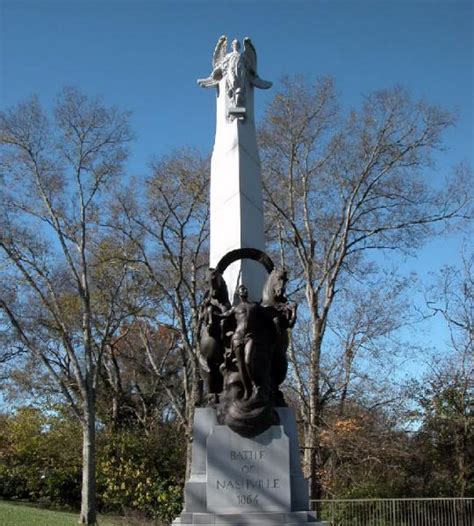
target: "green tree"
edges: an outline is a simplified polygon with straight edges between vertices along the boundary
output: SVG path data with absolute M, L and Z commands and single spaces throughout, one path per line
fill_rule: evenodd
M 144 435 L 141 430 L 123 429 L 105 433 L 100 436 L 98 458 L 98 483 L 101 507 L 105 510 L 124 513 L 129 510 L 139 511 L 150 517 L 157 517 L 164 521 L 170 521 L 178 515 L 182 506 L 182 489 L 185 471 L 185 442 L 179 439 L 179 427 L 172 424 L 157 426 L 154 434 Z
M 25 499 L 51 505 L 75 507 L 80 503 L 81 436 L 79 423 L 64 412 L 57 412 L 53 417 L 36 408 L 24 407 L 19 409 L 13 414 L 4 417 L 0 437 L 0 477 L 1 493 L 4 498 Z
M 80 505 L 81 493 L 80 481 L 81 467 L 81 431 L 79 422 L 67 408 L 63 405 L 43 408 L 22 407 L 8 415 L 2 415 L 0 433 L 0 492 L 3 498 L 14 499 L 24 499 L 54 507 L 77 509 Z M 179 433 L 178 426 L 172 422 L 154 426 L 154 433 L 144 434 L 143 430 L 135 427 L 115 429 L 100 428 L 97 433 L 97 470 L 98 508 L 104 511 L 124 513 L 131 510 L 164 520 L 169 520 L 176 516 L 181 505 L 183 480 L 185 471 L 185 443 L 178 439 Z

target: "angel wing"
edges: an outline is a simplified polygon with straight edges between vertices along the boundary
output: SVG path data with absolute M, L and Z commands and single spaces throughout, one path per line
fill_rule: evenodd
M 216 45 L 213 56 L 213 68 L 216 68 L 222 61 L 226 55 L 227 53 L 227 37 L 224 35 L 219 38 L 219 39 Z
M 218 41 L 215 48 L 213 56 L 213 70 L 210 76 L 204 79 L 198 79 L 198 84 L 202 87 L 208 88 L 209 87 L 215 87 L 222 78 L 223 74 L 222 68 L 222 64 L 227 52 L 227 36 L 221 36 Z
M 256 74 L 257 70 L 257 57 L 255 48 L 249 37 L 246 37 L 243 39 L 244 55 L 251 73 Z
M 272 82 L 263 80 L 258 76 L 257 69 L 257 56 L 255 48 L 251 41 L 249 37 L 245 37 L 243 41 L 244 49 L 243 55 L 244 55 L 250 75 L 249 76 L 251 83 L 256 87 L 262 89 L 267 89 L 272 86 Z

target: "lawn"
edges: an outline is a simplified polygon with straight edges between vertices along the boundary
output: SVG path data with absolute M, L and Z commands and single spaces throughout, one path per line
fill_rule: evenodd
M 78 514 L 68 513 L 41 509 L 29 506 L 0 501 L 0 526 L 28 526 L 32 525 L 37 526 L 77 526 L 78 522 Z M 99 526 L 123 526 L 128 523 L 119 519 L 115 520 L 107 517 L 99 517 L 98 522 Z

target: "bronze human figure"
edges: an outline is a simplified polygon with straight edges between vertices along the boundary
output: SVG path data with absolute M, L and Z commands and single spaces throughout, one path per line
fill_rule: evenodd
M 231 337 L 231 351 L 235 357 L 236 362 L 243 386 L 243 399 L 247 400 L 258 391 L 254 376 L 257 345 L 262 343 L 261 338 L 263 319 L 264 315 L 260 304 L 248 301 L 248 290 L 244 285 L 240 285 L 238 289 L 238 294 L 240 299 L 240 303 L 230 309 L 221 316 L 226 317 L 234 317 L 236 323 L 236 327 Z

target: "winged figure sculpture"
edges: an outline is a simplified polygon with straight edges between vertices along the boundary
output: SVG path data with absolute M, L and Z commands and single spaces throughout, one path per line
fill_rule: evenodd
M 215 86 L 225 77 L 227 77 L 230 85 L 243 84 L 243 77 L 247 77 L 251 84 L 256 87 L 262 89 L 267 89 L 271 87 L 272 83 L 261 79 L 257 73 L 257 57 L 255 48 L 249 38 L 245 37 L 243 41 L 244 49 L 243 53 L 240 53 L 240 44 L 236 39 L 232 43 L 232 51 L 227 54 L 227 47 L 228 41 L 226 36 L 221 36 L 218 41 L 214 50 L 212 63 L 213 69 L 211 73 L 207 78 L 198 80 L 198 84 L 203 87 L 211 87 Z

